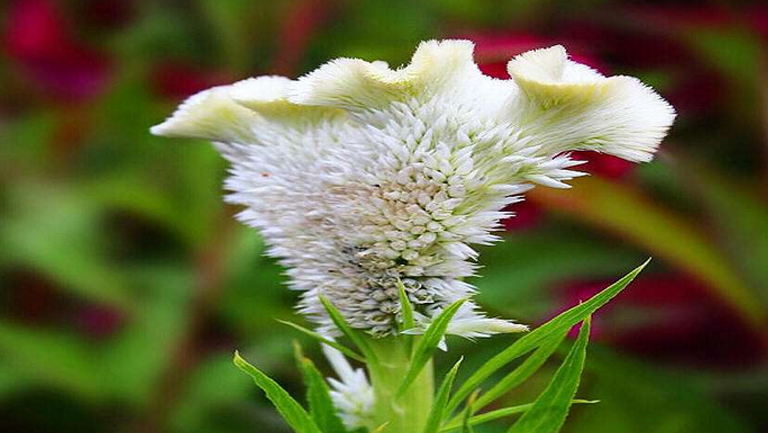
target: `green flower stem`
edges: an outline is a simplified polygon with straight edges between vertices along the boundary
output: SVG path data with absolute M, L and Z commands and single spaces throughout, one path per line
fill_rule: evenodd
M 406 376 L 411 363 L 411 354 L 405 338 L 394 338 L 372 339 L 371 345 L 377 356 L 377 364 L 369 366 L 369 372 L 375 395 L 375 404 L 373 414 L 368 426 L 370 432 L 376 432 L 382 426 L 386 424 L 381 433 L 421 432 L 424 428 L 432 406 L 434 392 L 432 360 L 430 360 L 409 388 L 399 399 L 395 399 L 395 395 Z

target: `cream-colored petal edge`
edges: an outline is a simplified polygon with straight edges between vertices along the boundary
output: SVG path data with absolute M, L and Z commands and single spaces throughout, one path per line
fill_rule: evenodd
M 342 58 L 329 62 L 299 79 L 297 83 L 292 89 L 289 100 L 298 104 L 332 106 L 349 109 L 380 108 L 391 102 L 414 96 L 433 90 L 455 75 L 469 68 L 477 70 L 472 57 L 474 45 L 469 41 L 453 40 L 427 41 L 420 44 L 413 56 L 409 65 L 403 68 L 392 70 L 385 62 L 368 62 L 358 59 Z
M 528 99 L 538 104 L 540 109 L 550 113 L 557 113 L 560 107 L 563 117 L 560 127 L 563 131 L 581 129 L 585 134 L 584 140 L 571 145 L 563 142 L 563 151 L 584 149 L 599 151 L 637 162 L 650 161 L 676 116 L 673 107 L 653 90 L 635 78 L 624 76 L 605 77 L 589 67 L 569 60 L 566 50 L 560 45 L 548 48 L 529 51 L 513 58 L 508 64 L 508 71 Z M 549 128 L 559 128 L 553 124 Z
M 288 100 L 287 96 L 295 81 L 279 76 L 263 76 L 240 81 L 231 85 L 215 87 L 195 94 L 182 103 L 166 121 L 149 129 L 153 134 L 174 137 L 198 138 L 221 142 L 251 143 L 259 141 L 255 129 L 267 123 L 291 127 L 301 124 L 309 124 L 315 121 L 340 115 L 341 111 L 327 108 L 298 105 Z
M 194 138 L 225 142 L 248 142 L 253 138 L 251 126 L 257 117 L 256 113 L 232 100 L 228 93 L 230 86 L 219 86 L 198 93 L 190 97 L 180 105 L 170 117 L 162 123 L 151 128 L 150 132 L 155 135 L 174 137 Z

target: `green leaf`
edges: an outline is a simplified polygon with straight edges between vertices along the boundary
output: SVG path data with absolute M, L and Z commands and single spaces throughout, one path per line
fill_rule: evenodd
M 0 230 L 0 249 L 11 252 L 11 262 L 47 276 L 57 282 L 62 288 L 84 299 L 105 303 L 127 310 L 134 308 L 136 303 L 129 290 L 130 286 L 123 268 L 108 259 L 108 236 L 99 230 L 101 209 L 78 189 L 42 184 L 17 184 L 8 191 L 11 212 L 4 214 Z
M 763 328 L 768 312 L 753 289 L 730 265 L 728 257 L 701 232 L 699 222 L 666 208 L 661 207 L 639 190 L 630 186 L 594 177 L 578 179 L 577 185 L 565 195 L 560 192 L 542 188 L 531 194 L 532 200 L 549 208 L 568 212 L 569 215 L 613 233 L 645 249 L 671 265 L 695 275 L 709 286 L 715 295 L 737 311 L 759 330 Z
M 254 18 L 254 11 L 263 9 L 263 7 L 256 9 L 253 2 L 246 0 L 197 0 L 196 3 L 204 13 L 202 14 L 208 22 L 212 31 L 213 40 L 217 43 L 218 47 L 216 51 L 221 57 L 220 61 L 225 64 L 228 70 L 241 71 L 248 67 L 248 51 L 246 47 L 253 46 L 253 31 L 248 27 L 257 19 L 264 19 L 263 15 Z
M 183 391 L 178 397 L 177 401 L 168 417 L 167 432 L 184 432 L 201 431 L 201 426 L 221 418 L 222 409 L 230 407 L 237 407 L 248 398 L 253 386 L 249 381 L 244 380 L 240 371 L 232 368 L 231 355 L 224 353 L 217 353 L 205 359 L 190 373 Z M 212 433 L 210 429 L 204 431 Z
M 569 230 L 558 226 L 547 226 L 545 230 L 518 232 L 496 245 L 481 248 L 479 252 L 484 266 L 482 279 L 477 282 L 479 289 L 477 298 L 480 304 L 494 307 L 494 313 L 507 317 L 543 317 L 551 311 L 551 291 L 547 289 L 559 282 L 577 277 L 597 280 L 624 274 L 627 269 L 631 269 L 646 258 L 636 252 L 618 247 L 616 242 L 611 243 L 598 239 L 586 232 Z M 526 299 L 523 303 L 515 301 L 520 299 Z M 516 263 L 511 268 L 508 263 Z M 558 263 L 553 268 L 552 263 Z
M 697 374 L 668 366 L 654 365 L 628 357 L 608 348 L 595 345 L 590 348 L 589 360 L 584 369 L 590 372 L 590 393 L 602 401 L 600 411 L 585 411 L 568 421 L 568 431 L 575 433 L 594 433 L 597 429 L 613 433 L 682 432 L 711 433 L 755 433 L 755 429 L 744 416 L 733 408 L 725 407 L 717 397 L 728 389 L 749 393 L 751 389 L 760 392 L 766 389 L 764 370 L 731 372 L 742 379 L 748 381 L 748 386 L 733 384 L 720 388 L 729 375 L 721 371 L 715 374 L 715 380 L 720 386 L 706 385 Z
M 538 347 L 549 339 L 555 338 L 561 332 L 570 328 L 590 315 L 617 295 L 646 267 L 650 260 L 650 259 L 613 284 L 588 300 L 570 309 L 522 337 L 509 347 L 492 358 L 483 365 L 465 381 L 450 401 L 448 407 L 449 412 L 453 412 L 465 398 L 485 380 L 502 367 L 517 358 Z
M 298 366 L 301 371 L 304 381 L 307 386 L 307 401 L 309 405 L 311 417 L 324 433 L 346 433 L 347 431 L 337 413 L 330 395 L 330 390 L 325 380 L 312 361 L 304 356 L 299 345 L 295 344 L 295 354 Z
M 480 392 L 480 389 L 476 389 L 471 395 L 468 400 L 464 412 L 463 410 L 461 429 L 461 433 L 473 433 L 473 429 L 470 423 L 471 418 L 474 413 L 473 407 L 475 406 L 475 402 L 477 397 Z
M 756 34 L 746 31 L 739 26 L 724 28 L 702 26 L 695 29 L 688 34 L 688 40 L 693 50 L 711 65 L 719 70 L 728 77 L 735 88 L 737 97 L 756 98 L 754 90 L 758 86 L 762 78 L 760 74 L 761 69 L 760 64 L 761 53 L 764 53 L 764 45 Z
M 29 378 L 23 375 L 20 375 L 18 369 L 11 365 L 4 362 L 0 362 L 0 401 L 3 401 L 18 391 L 22 391 L 32 387 L 33 383 Z
M 539 396 L 528 411 L 509 429 L 507 433 L 555 433 L 559 431 L 567 416 L 580 381 L 586 358 L 586 349 L 588 344 L 590 331 L 590 318 L 588 317 L 583 323 L 577 339 L 563 363 L 557 371 L 547 387 Z
M 99 349 L 99 358 L 90 362 L 101 365 L 108 377 L 107 382 L 117 395 L 138 405 L 148 404 L 156 391 L 157 379 L 171 368 L 178 340 L 183 339 L 188 329 L 189 308 L 179 308 L 180 305 L 189 306 L 195 293 L 192 289 L 196 283 L 195 276 L 186 267 L 170 263 L 153 266 L 131 268 L 131 281 L 138 287 L 142 288 L 141 302 L 131 315 L 125 327 L 116 335 L 103 343 Z
M 462 356 L 454 365 L 444 378 L 439 388 L 432 406 L 424 431 L 424 433 L 437 433 L 441 423 L 445 414 L 445 410 L 453 383 L 458 370 L 463 360 Z
M 415 327 L 414 317 L 413 312 L 413 307 L 408 297 L 406 292 L 405 287 L 401 280 L 398 278 L 396 283 L 398 288 L 402 317 L 401 327 L 400 331 L 411 329 Z
M 84 400 L 97 400 L 105 397 L 111 389 L 103 384 L 104 377 L 102 367 L 98 362 L 94 363 L 95 353 L 84 341 L 64 332 L 36 330 L 3 321 L 0 324 L 0 355 L 6 364 L 12 366 L 15 376 L 20 378 L 71 392 Z
M 413 307 L 409 299 L 404 285 L 398 277 L 397 284 L 401 309 L 402 321 L 398 325 L 400 335 L 399 338 L 403 338 L 406 344 L 406 348 L 409 356 L 412 354 L 413 344 L 413 336 L 403 332 L 415 328 L 415 322 L 414 318 Z
M 533 407 L 533 403 L 527 403 L 529 404 L 518 405 L 486 412 L 482 414 L 471 417 L 468 422 L 470 426 L 474 426 L 506 417 L 526 412 Z M 442 429 L 441 427 L 440 432 L 448 432 L 462 427 L 463 418 L 458 417 L 447 424 Z M 591 400 L 575 399 L 570 403 L 575 404 L 594 404 L 599 403 L 599 400 Z M 475 402 L 475 407 L 479 406 L 477 402 Z
M 475 411 L 480 410 L 526 380 L 541 367 L 563 341 L 567 334 L 568 330 L 561 330 L 560 334 L 548 339 L 529 357 L 520 365 L 512 371 L 488 391 L 481 395 L 477 400 L 475 404 Z
M 234 364 L 244 372 L 253 378 L 254 382 L 262 389 L 281 415 L 294 431 L 298 433 L 323 433 L 300 404 L 294 399 L 277 383 L 255 367 L 250 364 L 240 356 L 238 352 L 235 352 L 234 359 Z
M 367 362 L 376 364 L 377 357 L 370 345 L 361 332 L 352 328 L 346 321 L 339 311 L 328 299 L 321 295 L 319 295 L 319 299 L 328 313 L 330 317 L 338 329 L 358 347 L 363 354 Z
M 277 319 L 278 322 L 293 328 L 319 341 L 324 344 L 334 348 L 338 350 L 348 357 L 364 363 L 366 358 L 355 352 L 351 349 L 335 341 L 329 339 L 316 332 L 310 330 L 297 324 L 287 321 Z
M 686 186 L 699 197 L 713 223 L 717 225 L 716 236 L 725 245 L 724 249 L 737 269 L 742 269 L 750 279 L 754 288 L 762 298 L 763 304 L 768 306 L 768 274 L 765 270 L 765 266 L 768 261 L 768 236 L 754 236 L 755 233 L 768 233 L 768 205 L 756 188 L 738 182 L 707 169 L 707 167 L 680 159 L 677 164 L 675 173 L 679 178 L 679 183 Z M 738 212 L 723 212 L 723 209 L 738 209 Z M 689 179 L 698 179 L 695 183 Z
M 477 411 L 485 407 L 506 393 L 511 389 L 519 385 L 537 371 L 552 354 L 562 342 L 567 334 L 568 330 L 561 330 L 560 334 L 546 340 L 535 352 L 516 368 L 509 373 L 488 391 L 484 393 L 476 400 L 474 410 Z M 460 424 L 460 415 L 458 415 L 448 423 L 450 425 L 455 424 L 457 428 Z
M 413 382 L 427 363 L 443 338 L 450 322 L 459 309 L 468 299 L 464 298 L 457 301 L 447 307 L 432 321 L 415 348 L 412 358 L 411 364 L 401 385 L 396 394 L 396 398 L 402 396 Z

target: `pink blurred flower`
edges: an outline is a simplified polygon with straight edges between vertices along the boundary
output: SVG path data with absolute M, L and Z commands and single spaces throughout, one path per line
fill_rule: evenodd
M 8 7 L 6 20 L 7 24 L 2 34 L 2 43 L 7 55 L 33 85 L 40 88 L 46 95 L 65 102 L 76 102 L 90 98 L 100 93 L 106 86 L 110 73 L 109 61 L 100 53 L 83 45 L 73 37 L 67 25 L 63 12 L 54 2 L 47 0 L 18 0 Z

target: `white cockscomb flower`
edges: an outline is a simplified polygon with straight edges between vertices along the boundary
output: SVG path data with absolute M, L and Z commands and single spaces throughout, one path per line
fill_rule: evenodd
M 399 311 L 397 280 L 402 281 L 423 328 L 446 305 L 473 294 L 474 287 L 463 280 L 475 274 L 477 252 L 471 247 L 495 242 L 505 206 L 522 200 L 522 194 L 536 184 L 558 188 L 569 187 L 565 182 L 583 174 L 570 169 L 579 164 L 568 156 L 574 150 L 593 150 L 637 162 L 650 160 L 675 117 L 672 107 L 638 79 L 622 76 L 608 77 L 570 60 L 561 46 L 524 53 L 509 62 L 510 81 L 483 76 L 472 59 L 472 42 L 451 40 L 422 42 L 408 66 L 393 71 L 386 63 L 347 59 L 333 60 L 296 81 L 270 75 L 210 89 L 189 98 L 168 120 L 152 129 L 153 134 L 210 139 L 233 166 L 225 187 L 231 191 L 228 201 L 245 207 L 238 218 L 261 231 L 269 246 L 268 253 L 286 265 L 293 289 L 304 291 L 300 309 L 327 331 L 334 329 L 317 297 L 322 294 L 335 304 L 352 326 L 383 336 L 394 332 Z M 484 316 L 471 301 L 457 315 L 447 332 L 472 338 L 525 329 L 523 325 Z

